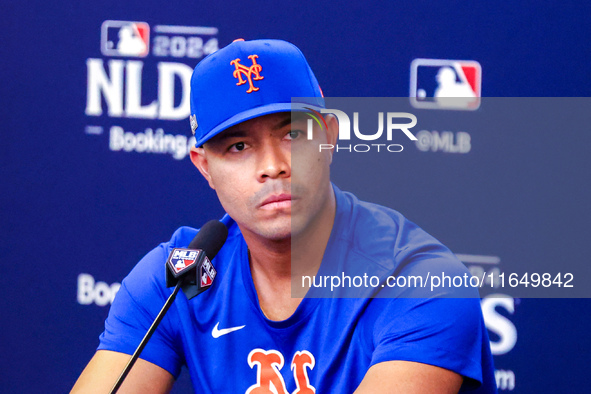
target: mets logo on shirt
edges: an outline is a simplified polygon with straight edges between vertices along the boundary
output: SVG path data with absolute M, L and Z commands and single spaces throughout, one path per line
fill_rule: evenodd
M 411 64 L 410 93 L 410 100 L 412 105 L 417 108 L 471 110 L 476 110 L 480 107 L 481 87 L 481 65 L 475 61 L 428 59 L 414 59 Z
M 149 52 L 149 44 L 150 28 L 148 24 L 144 22 L 123 21 L 111 20 L 103 21 L 101 28 L 101 52 L 106 56 L 146 57 Z

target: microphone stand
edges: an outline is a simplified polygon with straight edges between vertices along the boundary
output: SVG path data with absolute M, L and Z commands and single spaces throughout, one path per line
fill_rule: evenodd
M 184 291 L 187 299 L 191 299 L 202 292 L 208 289 L 215 278 L 216 272 L 206 254 L 207 252 L 213 259 L 222 247 L 227 237 L 228 231 L 224 224 L 215 220 L 211 220 L 204 225 L 187 248 L 174 248 L 166 262 L 166 287 L 176 286 L 147 332 L 111 390 L 109 394 L 115 394 L 118 390 L 131 369 L 175 299 L 180 289 Z M 186 256 L 185 265 L 181 269 L 177 269 L 173 262 L 175 254 Z M 199 276 L 202 268 L 209 278 L 209 283 L 199 282 Z M 190 272 L 195 272 L 194 281 L 186 275 Z M 189 256 L 184 255 L 189 252 Z
M 181 288 L 182 280 L 179 280 L 176 285 L 172 293 L 169 297 L 161 310 L 142 340 L 113 387 L 110 392 L 110 394 L 115 394 L 120 387 L 146 345 L 175 299 L 178 293 Z

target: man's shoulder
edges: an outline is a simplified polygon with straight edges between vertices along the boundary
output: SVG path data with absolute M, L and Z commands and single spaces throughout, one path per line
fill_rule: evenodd
M 342 192 L 343 196 L 350 201 L 351 207 L 351 224 L 355 225 L 353 228 L 359 233 L 364 232 L 369 229 L 374 228 L 380 231 L 386 231 L 390 234 L 394 234 L 406 224 L 414 224 L 407 219 L 403 214 L 396 210 L 385 206 L 370 202 L 361 200 L 353 194 L 349 192 Z
M 186 248 L 200 231 L 200 229 L 188 226 L 181 226 L 175 230 L 169 240 L 161 243 L 154 248 L 143 257 L 136 265 L 128 277 L 144 277 L 148 276 L 157 278 L 159 281 L 164 280 L 165 272 L 164 265 L 173 248 Z M 236 246 L 241 239 L 241 235 L 236 225 L 232 222 L 230 225 L 228 238 L 218 255 L 223 255 L 236 248 Z
M 193 238 L 198 234 L 199 230 L 195 228 L 187 226 L 182 226 L 177 229 L 173 233 L 170 240 L 163 244 L 172 248 L 177 248 L 187 247 Z
M 136 266 L 133 271 L 140 271 L 146 273 L 151 272 L 155 270 L 162 271 L 164 266 L 163 265 L 167 258 L 170 252 L 174 248 L 186 248 L 190 242 L 197 234 L 199 230 L 188 226 L 184 226 L 175 230 L 171 237 L 168 241 L 162 242 L 144 256 Z
M 333 249 L 338 255 L 345 258 L 344 269 L 352 272 L 358 271 L 362 266 L 364 270 L 375 272 L 378 276 L 428 272 L 447 272 L 464 275 L 466 268 L 451 251 L 441 242 L 396 210 L 380 205 L 360 200 L 351 193 L 339 191 L 337 198 L 341 205 L 341 211 L 338 218 L 335 222 L 335 243 L 339 245 L 340 253 Z
M 427 247 L 427 245 L 445 248 L 442 243 L 395 209 L 374 203 L 360 200 L 353 193 L 338 191 L 338 199 L 341 203 L 343 209 L 340 213 L 339 218 L 335 223 L 338 232 L 342 233 L 342 238 L 346 238 L 358 251 L 389 250 L 396 255 L 403 254 L 415 249 Z

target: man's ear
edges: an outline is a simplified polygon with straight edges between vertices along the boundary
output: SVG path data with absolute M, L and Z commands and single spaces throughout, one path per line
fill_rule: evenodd
M 328 127 L 327 134 L 327 139 L 328 139 L 327 143 L 332 145 L 336 145 L 338 139 L 339 127 L 338 121 L 336 117 L 332 114 L 328 114 L 324 117 Z
M 328 127 L 326 134 L 327 140 L 327 144 L 334 146 L 330 151 L 330 161 L 332 164 L 332 156 L 334 153 L 334 147 L 337 143 L 339 131 L 339 126 L 337 118 L 332 114 L 325 115 L 325 120 Z
M 215 190 L 215 187 L 213 183 L 212 178 L 209 173 L 209 168 L 205 150 L 204 148 L 191 147 L 190 152 L 190 157 L 192 162 L 197 168 L 207 181 L 211 188 Z

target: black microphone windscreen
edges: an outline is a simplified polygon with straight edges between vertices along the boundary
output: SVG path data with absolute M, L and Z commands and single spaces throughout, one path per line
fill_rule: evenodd
M 198 233 L 188 246 L 189 249 L 200 249 L 204 251 L 206 256 L 211 260 L 215 257 L 225 242 L 228 234 L 228 229 L 224 224 L 217 220 L 212 220 L 203 225 Z

